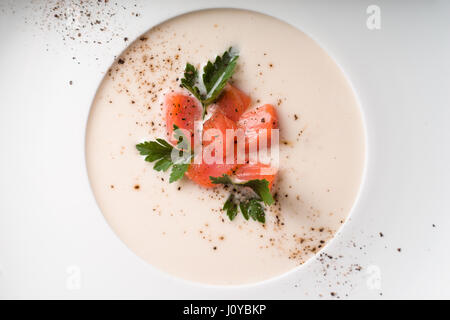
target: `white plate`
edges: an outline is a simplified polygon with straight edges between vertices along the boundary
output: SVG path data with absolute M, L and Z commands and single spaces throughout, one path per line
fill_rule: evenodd
M 159 22 L 182 13 L 211 6 L 208 1 L 165 1 L 139 2 L 135 8 L 129 1 L 120 1 L 108 28 L 118 34 L 107 44 L 109 31 L 90 34 L 103 44 L 85 44 L 77 40 L 63 39 L 62 27 L 49 16 L 44 18 L 38 4 L 17 4 L 8 1 L 0 4 L 0 34 L 3 44 L 0 56 L 0 136 L 1 142 L 0 177 L 0 298 L 306 298 L 331 297 L 333 291 L 340 297 L 361 298 L 397 298 L 450 298 L 450 255 L 447 245 L 450 239 L 450 204 L 447 200 L 450 189 L 449 107 L 450 45 L 448 38 L 450 4 L 444 3 L 427 6 L 427 2 L 408 4 L 381 3 L 381 30 L 367 29 L 367 5 L 357 1 L 344 3 L 304 2 L 234 1 L 215 1 L 214 7 L 235 7 L 256 10 L 287 21 L 311 36 L 339 63 L 352 83 L 360 100 L 366 122 L 368 137 L 368 168 L 361 196 L 350 220 L 325 252 L 338 259 L 320 261 L 320 256 L 295 272 L 262 284 L 231 288 L 209 287 L 176 280 L 145 263 L 128 250 L 108 226 L 96 205 L 88 183 L 84 162 L 84 138 L 86 121 L 92 99 L 104 73 L 114 59 L 127 45 L 123 37 L 132 40 Z M 355 271 L 355 264 L 363 268 Z

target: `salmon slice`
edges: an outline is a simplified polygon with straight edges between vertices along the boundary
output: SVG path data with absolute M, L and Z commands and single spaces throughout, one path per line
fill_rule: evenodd
M 211 183 L 210 176 L 215 177 L 219 177 L 224 174 L 231 175 L 235 169 L 237 165 L 233 164 L 208 164 L 204 163 L 198 164 L 193 163 L 189 167 L 188 171 L 186 172 L 186 176 L 191 180 L 196 183 L 204 187 L 210 188 L 218 185 Z
M 234 145 L 234 140 L 232 136 L 227 139 L 227 135 L 226 133 L 227 129 L 232 130 L 237 130 L 237 126 L 235 122 L 230 119 L 223 113 L 221 109 L 214 105 L 211 109 L 212 114 L 210 118 L 203 123 L 203 142 L 202 140 L 203 147 L 206 147 L 212 143 L 216 143 L 222 145 L 223 151 L 224 160 L 228 152 L 231 152 Z
M 263 131 L 266 130 L 267 134 L 267 147 L 269 148 L 271 144 L 272 129 L 278 129 L 278 119 L 276 110 L 273 105 L 269 104 L 264 105 L 256 108 L 243 113 L 237 123 L 239 128 L 241 128 L 244 130 L 246 139 L 246 152 L 249 152 L 249 144 L 254 144 L 259 149 L 261 146 L 260 140 L 263 135 Z
M 220 98 L 217 103 L 220 108 L 228 118 L 236 122 L 249 106 L 251 102 L 251 98 L 238 88 L 231 85 L 227 84 Z
M 194 123 L 196 121 L 201 120 L 202 108 L 196 99 L 188 95 L 177 93 L 172 93 L 165 96 L 166 115 L 166 125 L 168 138 L 171 143 L 175 145 L 178 142 L 173 137 L 173 126 L 175 125 L 182 129 L 185 135 L 191 136 L 191 146 L 193 145 Z
M 269 183 L 269 189 L 271 189 L 277 174 L 277 170 L 269 165 L 260 163 L 254 164 L 246 164 L 238 167 L 235 171 L 235 177 L 241 181 L 245 181 L 257 179 L 266 179 Z
M 203 126 L 203 140 L 202 142 L 203 148 L 214 148 L 215 146 L 210 144 L 218 142 L 222 148 L 222 163 L 214 163 L 210 164 L 206 163 L 204 157 L 202 159 L 202 163 L 195 163 L 191 164 L 186 174 L 187 177 L 198 184 L 205 187 L 214 187 L 215 185 L 211 183 L 210 176 L 214 177 L 218 177 L 224 174 L 231 175 L 237 166 L 234 162 L 230 164 L 226 164 L 226 158 L 227 150 L 230 151 L 234 149 L 234 139 L 230 138 L 228 144 L 226 138 L 226 130 L 229 129 L 236 130 L 237 126 L 235 122 L 225 116 L 223 112 L 214 106 L 210 109 L 212 113 L 210 118 L 206 120 Z M 212 131 L 211 133 L 210 139 L 206 140 L 206 131 L 210 129 L 216 129 L 217 132 Z M 213 149 L 208 154 L 214 156 L 215 151 Z

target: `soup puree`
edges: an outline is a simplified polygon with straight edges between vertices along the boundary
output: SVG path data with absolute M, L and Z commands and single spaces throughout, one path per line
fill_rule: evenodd
M 175 276 L 198 282 L 213 284 L 243 284 L 261 281 L 284 273 L 300 265 L 315 255 L 330 240 L 345 221 L 355 201 L 360 187 L 365 159 L 365 136 L 361 114 L 354 94 L 342 71 L 323 49 L 302 32 L 283 22 L 268 16 L 248 11 L 229 9 L 213 9 L 186 14 L 162 23 L 133 42 L 111 67 L 100 86 L 93 103 L 87 128 L 86 153 L 89 178 L 98 204 L 108 223 L 131 250 L 150 264 Z M 184 92 L 179 83 L 187 61 L 198 68 L 232 46 L 239 50 L 240 56 L 232 83 L 250 96 L 252 100 L 250 108 L 267 103 L 273 104 L 277 109 L 280 127 L 280 163 L 278 176 L 273 188 L 276 203 L 266 209 L 266 224 L 245 220 L 240 214 L 231 222 L 221 209 L 228 193 L 221 187 L 206 190 L 186 178 L 169 185 L 169 173 L 153 171 L 153 164 L 144 161 L 134 146 L 140 142 L 166 136 L 163 100 L 166 93 L 172 90 Z

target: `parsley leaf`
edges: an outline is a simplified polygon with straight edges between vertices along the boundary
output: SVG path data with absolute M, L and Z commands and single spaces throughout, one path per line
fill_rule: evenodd
M 154 170 L 166 172 L 165 171 L 172 167 L 169 182 L 172 183 L 182 178 L 189 167 L 189 163 L 192 157 L 192 153 L 187 157 L 181 157 L 180 160 L 174 163 L 171 156 L 174 149 L 180 153 L 180 156 L 184 151 L 191 152 L 189 143 L 185 135 L 176 129 L 180 129 L 174 124 L 175 137 L 178 141 L 177 148 L 175 148 L 165 140 L 159 138 L 154 141 L 147 141 L 135 146 L 140 153 L 140 154 L 146 156 L 145 161 L 150 162 L 156 162 L 153 167 Z
M 233 194 L 231 194 L 226 201 L 223 207 L 223 210 L 225 210 L 230 220 L 232 220 L 236 217 L 237 213 L 237 205 L 234 201 L 234 197 Z
M 156 141 L 149 141 L 136 145 L 137 150 L 141 153 L 139 154 L 147 156 L 145 159 L 146 161 L 151 162 L 164 158 L 169 159 L 172 151 L 173 147 L 164 140 L 160 139 L 156 139 Z
M 203 103 L 203 98 L 197 85 L 198 79 L 198 72 L 195 67 L 191 64 L 187 62 L 184 73 L 184 78 L 181 79 L 181 85 L 184 87 L 194 95 L 197 99 Z
M 258 221 L 262 223 L 265 223 L 265 214 L 264 209 L 261 204 L 259 199 L 254 198 L 240 203 L 239 206 L 244 218 L 247 220 L 251 217 L 253 220 Z
M 248 201 L 244 202 L 240 202 L 239 206 L 242 214 L 245 220 L 247 220 L 249 219 L 249 215 L 248 211 L 249 205 Z
M 246 206 L 248 210 L 248 216 L 250 216 L 253 220 L 258 221 L 262 223 L 265 223 L 265 213 L 260 201 L 257 199 L 251 199 L 247 201 Z
M 170 175 L 169 183 L 171 183 L 178 180 L 182 178 L 189 167 L 189 164 L 174 164 Z
M 209 177 L 212 183 L 215 184 L 233 184 L 233 183 L 231 179 L 228 175 L 224 174 L 222 176 L 218 177 L 213 177 L 211 176 Z
M 269 183 L 266 179 L 259 180 L 261 179 L 253 179 L 255 180 L 250 180 L 242 184 L 241 185 L 249 187 L 257 194 L 266 205 L 270 205 L 273 204 L 274 200 L 271 193 L 270 194 Z
M 248 199 L 239 203 L 239 207 L 244 219 L 248 220 L 251 218 L 262 223 L 265 223 L 265 213 L 264 208 L 261 202 L 265 203 L 267 205 L 273 204 L 274 200 L 270 192 L 268 180 L 264 179 L 256 179 L 247 181 L 243 183 L 236 183 L 231 180 L 230 176 L 224 174 L 219 177 L 214 177 L 210 176 L 210 179 L 213 184 L 227 184 L 237 186 L 250 187 L 259 198 L 254 198 Z M 230 218 L 230 213 L 235 214 L 230 219 L 232 221 L 237 213 L 237 206 L 234 201 L 234 197 L 232 193 L 225 203 L 223 209 L 227 211 L 227 214 Z M 235 207 L 230 204 L 231 201 Z
M 203 70 L 203 74 L 202 79 L 207 93 L 204 101 L 206 105 L 213 103 L 218 97 L 228 81 L 234 73 L 239 55 L 232 51 L 231 46 L 221 57 L 217 56 L 214 62 L 209 61 L 206 65 Z
M 208 106 L 216 101 L 226 84 L 234 73 L 239 55 L 230 48 L 221 56 L 217 56 L 214 62 L 208 61 L 203 69 L 202 80 L 204 88 L 203 93 L 198 84 L 200 83 L 198 70 L 191 64 L 187 62 L 184 73 L 184 78 L 181 79 L 181 85 L 189 91 L 202 103 L 203 109 L 202 117 L 204 118 Z
M 158 160 L 155 164 L 153 168 L 157 171 L 164 171 L 164 172 L 168 170 L 172 164 L 172 161 L 169 159 L 163 158 L 159 160 Z
M 269 182 L 265 179 L 256 179 L 247 181 L 243 183 L 237 183 L 233 182 L 229 176 L 225 174 L 221 175 L 223 176 L 217 177 L 210 177 L 211 182 L 214 184 L 230 184 L 239 186 L 243 186 L 251 188 L 260 198 L 267 206 L 273 204 L 274 200 L 270 192 L 269 187 Z

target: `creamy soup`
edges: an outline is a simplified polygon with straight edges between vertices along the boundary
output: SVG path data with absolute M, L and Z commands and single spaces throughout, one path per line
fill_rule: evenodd
M 304 33 L 281 21 L 265 15 L 241 10 L 218 9 L 191 13 L 174 18 L 152 29 L 130 45 L 111 67 L 100 86 L 93 103 L 87 129 L 86 152 L 89 177 L 96 199 L 107 222 L 132 251 L 152 265 L 175 276 L 202 283 L 233 285 L 262 281 L 284 273 L 304 263 L 324 247 L 346 220 L 358 194 L 365 162 L 365 136 L 361 114 L 353 91 L 343 73 L 329 55 Z M 277 202 L 266 209 L 266 224 L 246 219 L 239 215 L 231 222 L 221 209 L 228 193 L 222 188 L 205 189 L 186 178 L 170 184 L 168 173 L 153 171 L 153 164 L 144 161 L 134 146 L 140 142 L 166 136 L 163 100 L 169 90 L 180 90 L 180 80 L 187 61 L 199 67 L 231 46 L 238 49 L 241 57 L 231 82 L 252 97 L 251 107 L 267 103 L 274 105 L 278 113 L 280 129 L 280 160 L 278 176 L 272 191 Z

